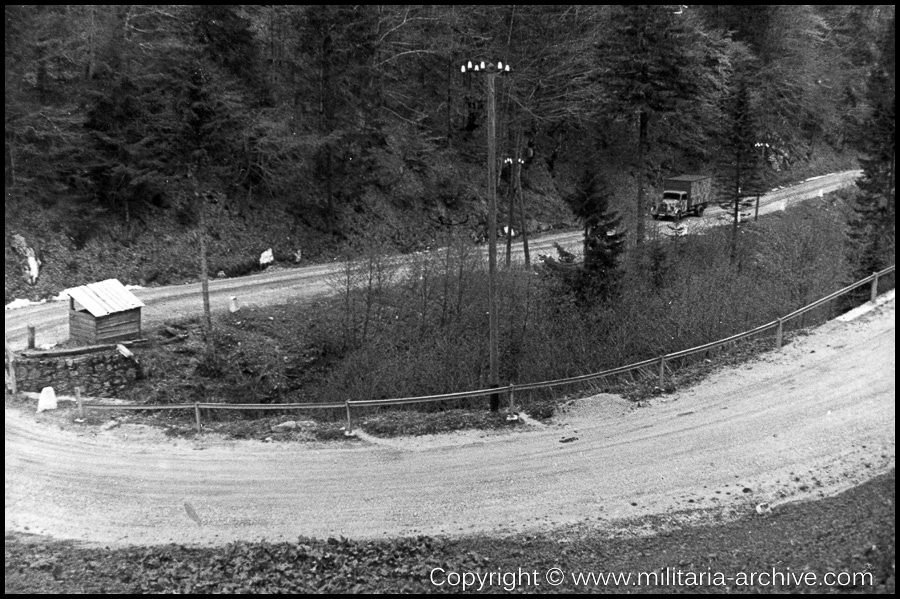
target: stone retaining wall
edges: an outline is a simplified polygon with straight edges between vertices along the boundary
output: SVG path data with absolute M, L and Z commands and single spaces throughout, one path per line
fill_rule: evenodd
M 18 390 L 40 392 L 45 386 L 53 387 L 57 394 L 73 395 L 76 387 L 80 387 L 82 395 L 94 397 L 115 397 L 128 385 L 140 376 L 140 368 L 134 360 L 125 357 L 114 350 L 110 352 L 95 353 L 79 356 L 71 356 L 28 358 L 17 355 L 15 365 Z

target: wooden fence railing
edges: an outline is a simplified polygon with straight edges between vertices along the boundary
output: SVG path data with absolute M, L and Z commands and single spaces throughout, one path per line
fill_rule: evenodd
M 895 271 L 896 266 L 892 265 L 776 320 L 735 335 L 702 345 L 600 372 L 547 381 L 508 385 L 504 387 L 483 389 L 428 396 L 370 400 L 347 400 L 343 402 L 319 403 L 252 404 L 234 404 L 197 402 L 185 404 L 155 405 L 131 405 L 79 402 L 79 409 L 120 410 L 167 410 L 194 409 L 198 433 L 201 429 L 200 409 L 280 411 L 298 409 L 346 409 L 347 431 L 352 431 L 351 408 L 404 405 L 418 403 L 428 403 L 492 395 L 496 393 L 506 393 L 510 412 L 515 411 L 515 392 L 542 389 L 591 381 L 658 365 L 660 388 L 665 384 L 666 363 L 675 359 L 710 350 L 775 329 L 775 348 L 781 348 L 783 341 L 783 333 L 785 323 L 867 284 L 871 284 L 870 301 L 874 302 L 878 294 L 878 279 Z

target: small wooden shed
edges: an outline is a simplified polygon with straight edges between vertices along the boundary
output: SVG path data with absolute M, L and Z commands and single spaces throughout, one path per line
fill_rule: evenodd
M 141 338 L 141 308 L 145 305 L 115 278 L 66 290 L 70 304 L 69 318 L 70 332 L 70 340 L 87 345 L 100 344 Z

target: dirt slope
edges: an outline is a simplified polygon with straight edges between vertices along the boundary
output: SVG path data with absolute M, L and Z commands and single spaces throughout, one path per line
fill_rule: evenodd
M 440 535 L 546 530 L 568 525 L 605 527 L 619 520 L 656 513 L 688 521 L 707 507 L 706 515 L 744 514 L 766 501 L 777 510 L 780 502 L 830 494 L 893 468 L 895 458 L 894 307 L 893 301 L 851 322 L 834 321 L 776 353 L 715 375 L 696 387 L 673 394 L 647 408 L 634 409 L 617 397 L 602 396 L 574 403 L 556 424 L 518 434 L 477 436 L 452 442 L 424 439 L 375 444 L 363 441 L 329 446 L 277 445 L 256 442 L 174 441 L 135 428 L 77 433 L 58 429 L 15 409 L 6 410 L 5 528 L 106 544 L 219 544 L 238 539 L 292 540 L 299 535 L 361 538 L 417 534 Z

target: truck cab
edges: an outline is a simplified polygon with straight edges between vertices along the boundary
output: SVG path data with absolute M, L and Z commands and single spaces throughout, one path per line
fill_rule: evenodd
M 661 201 L 651 209 L 651 214 L 655 220 L 661 217 L 671 217 L 677 220 L 681 218 L 688 210 L 688 195 L 686 192 L 672 191 L 665 191 Z

